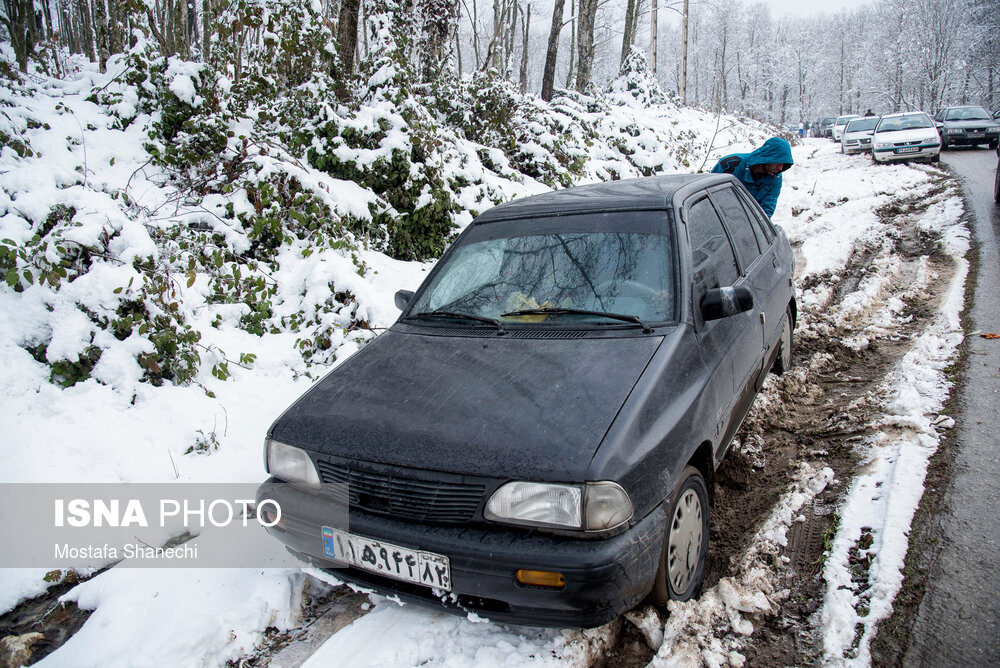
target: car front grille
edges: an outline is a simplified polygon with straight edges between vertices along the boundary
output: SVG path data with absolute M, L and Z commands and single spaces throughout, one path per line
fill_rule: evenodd
M 452 474 L 443 474 L 400 467 L 391 467 L 346 461 L 318 460 L 317 464 L 323 483 L 340 483 L 348 485 L 350 506 L 377 514 L 413 520 L 447 524 L 464 523 L 473 519 L 485 492 L 485 483 L 469 482 L 466 478 Z
M 922 144 L 924 140 L 913 140 L 911 141 L 897 142 L 892 145 L 895 147 L 917 146 Z

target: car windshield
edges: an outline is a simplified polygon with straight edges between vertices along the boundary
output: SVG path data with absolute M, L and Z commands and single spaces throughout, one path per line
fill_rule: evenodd
M 987 111 L 981 107 L 967 107 L 951 109 L 946 113 L 946 120 L 991 120 Z
M 434 312 L 452 314 L 452 325 L 461 321 L 453 315 L 464 314 L 512 323 L 578 324 L 582 321 L 590 325 L 619 325 L 623 322 L 593 313 L 565 313 L 565 309 L 634 316 L 651 322 L 674 321 L 676 284 L 672 238 L 667 231 L 667 214 L 663 211 L 599 213 L 548 219 L 535 219 L 479 224 L 468 232 L 452 249 L 407 314 L 407 318 L 428 318 Z M 528 311 L 537 309 L 561 312 L 512 315 L 516 311 Z
M 877 124 L 879 119 L 876 117 L 868 117 L 866 118 L 856 119 L 849 122 L 845 130 L 848 133 L 852 132 L 865 131 L 874 129 Z
M 920 113 L 900 116 L 883 117 L 879 122 L 875 132 L 888 132 L 935 127 L 927 115 Z
M 845 125 L 851 120 L 858 117 L 856 116 L 843 116 L 837 118 L 835 125 Z

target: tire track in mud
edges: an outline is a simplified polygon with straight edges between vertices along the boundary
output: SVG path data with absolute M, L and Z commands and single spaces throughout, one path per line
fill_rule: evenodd
M 833 469 L 836 479 L 801 512 L 801 520 L 792 525 L 778 568 L 779 587 L 790 592 L 779 613 L 766 619 L 742 651 L 749 665 L 807 665 L 817 662 L 822 653 L 822 641 L 809 619 L 822 603 L 825 584 L 822 578 L 822 562 L 839 519 L 835 511 L 861 461 L 859 447 L 875 436 L 884 405 L 883 380 L 937 315 L 946 285 L 955 269 L 953 260 L 943 251 L 936 236 L 918 228 L 918 218 L 933 204 L 955 193 L 944 178 L 937 178 L 929 195 L 897 198 L 876 212 L 886 231 L 881 239 L 856 249 L 843 271 L 835 276 L 811 276 L 800 285 L 800 298 L 810 292 L 830 295 L 827 300 L 800 309 L 794 369 L 783 377 L 772 379 L 736 437 L 741 441 L 720 468 L 712 528 L 713 551 L 707 572 L 706 587 L 730 573 L 732 564 L 747 547 L 757 517 L 765 516 L 802 462 Z M 865 565 L 859 561 L 858 578 L 865 578 Z

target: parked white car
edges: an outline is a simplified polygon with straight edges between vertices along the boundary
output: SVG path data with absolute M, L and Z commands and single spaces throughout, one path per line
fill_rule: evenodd
M 873 116 L 854 119 L 848 122 L 843 132 L 841 142 L 841 153 L 850 154 L 861 152 L 868 152 L 872 151 L 871 137 L 880 118 Z
M 837 117 L 832 129 L 832 137 L 835 141 L 840 142 L 845 128 L 849 121 L 861 117 L 858 115 L 854 114 L 852 115 L 845 115 Z
M 919 159 L 934 162 L 938 162 L 941 146 L 941 139 L 935 124 L 925 112 L 905 112 L 882 116 L 877 124 L 872 138 L 873 150 L 873 161 L 877 163 L 890 161 Z

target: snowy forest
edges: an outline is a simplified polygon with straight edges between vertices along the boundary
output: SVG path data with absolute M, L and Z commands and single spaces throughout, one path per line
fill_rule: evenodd
M 883 113 L 919 109 L 931 112 L 946 104 L 981 104 L 992 110 L 1000 105 L 1000 13 L 995 0 L 884 0 L 854 10 L 802 19 L 772 17 L 766 3 L 735 0 L 410 0 L 399 1 L 321 0 L 303 4 L 246 0 L 3 0 L 3 22 L 24 72 L 28 57 L 36 57 L 55 75 L 61 68 L 57 45 L 105 66 L 109 57 L 133 45 L 135 29 L 155 40 L 159 53 L 223 67 L 236 81 L 257 53 L 294 49 L 281 74 L 292 87 L 314 66 L 336 80 L 342 100 L 357 82 L 358 64 L 371 59 L 381 47 L 378 21 L 387 12 L 393 17 L 390 29 L 410 83 L 434 84 L 444 77 L 482 74 L 516 83 L 522 90 L 551 100 L 553 87 L 585 92 L 590 85 L 603 86 L 616 76 L 633 46 L 655 56 L 654 71 L 663 90 L 680 91 L 681 58 L 687 56 L 683 102 L 781 124 L 873 109 Z M 308 20 L 297 35 L 296 21 Z

